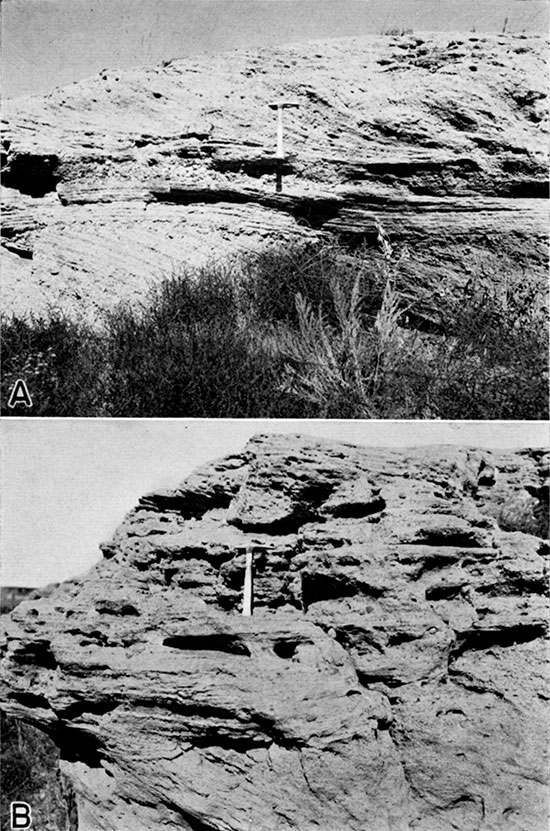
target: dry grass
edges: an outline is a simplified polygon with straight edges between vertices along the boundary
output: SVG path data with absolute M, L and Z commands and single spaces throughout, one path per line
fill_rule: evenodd
M 512 281 L 497 289 L 497 281 L 471 282 L 460 295 L 438 302 L 442 323 L 437 332 L 423 333 L 411 328 L 409 309 L 399 292 L 399 270 L 407 251 L 395 252 L 381 226 L 377 235 L 382 264 L 376 269 L 361 250 L 354 254 L 335 245 L 320 244 L 269 249 L 254 257 L 175 276 L 156 288 L 142 308 L 123 307 L 107 315 L 101 334 L 57 315 L 32 320 L 4 319 L 2 333 L 2 415 L 27 415 L 156 417 L 449 418 L 547 418 L 547 313 L 528 281 Z M 29 412 L 6 407 L 11 386 L 18 377 L 25 378 L 35 406 Z

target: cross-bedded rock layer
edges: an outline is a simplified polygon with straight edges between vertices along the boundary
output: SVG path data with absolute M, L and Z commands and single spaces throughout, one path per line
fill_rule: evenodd
M 436 35 L 354 38 L 167 62 L 162 66 L 119 71 L 107 68 L 96 78 L 60 89 L 47 96 L 16 99 L 5 104 L 3 245 L 4 303 L 20 311 L 55 305 L 89 316 L 118 301 L 140 298 L 152 282 L 181 268 L 278 242 L 335 235 L 351 242 L 374 239 L 379 221 L 394 240 L 409 246 L 409 260 L 402 267 L 403 288 L 420 299 L 442 286 L 449 291 L 481 272 L 496 280 L 525 272 L 546 282 L 547 242 L 548 146 L 546 42 L 537 36 Z M 283 98 L 299 102 L 299 109 L 285 111 L 284 193 L 274 193 L 275 120 L 267 102 Z
M 347 831 L 541 831 L 547 827 L 547 649 L 546 514 L 548 455 L 544 451 L 492 452 L 449 447 L 386 450 L 362 448 L 293 436 L 256 436 L 242 452 L 199 469 L 175 489 L 145 495 L 103 549 L 103 560 L 78 583 L 63 585 L 47 599 L 22 603 L 10 616 L 2 668 L 4 709 L 47 730 L 61 747 L 62 769 L 72 779 L 77 793 L 80 831 L 175 828 L 196 831 L 281 831 L 285 829 Z M 245 548 L 255 547 L 254 615 L 241 616 Z

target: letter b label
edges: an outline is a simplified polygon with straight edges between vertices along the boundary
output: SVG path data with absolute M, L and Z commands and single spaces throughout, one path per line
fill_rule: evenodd
M 29 804 L 25 802 L 11 802 L 11 829 L 29 829 L 32 825 L 32 821 L 31 808 Z

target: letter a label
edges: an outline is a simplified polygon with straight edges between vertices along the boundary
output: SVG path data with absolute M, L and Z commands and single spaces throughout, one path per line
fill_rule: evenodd
M 11 802 L 11 829 L 29 829 L 32 825 L 32 819 L 31 808 L 29 804 L 25 802 Z
M 8 402 L 8 407 L 13 408 L 19 404 L 22 404 L 26 407 L 32 407 L 32 400 L 26 384 L 24 380 L 18 378 L 15 382 L 12 388 Z M 23 803 L 13 803 L 16 804 L 25 804 Z

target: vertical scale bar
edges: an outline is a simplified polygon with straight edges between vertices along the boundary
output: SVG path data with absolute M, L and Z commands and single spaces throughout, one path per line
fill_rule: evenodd
M 253 576 L 253 553 L 251 548 L 246 548 L 246 558 L 244 584 L 242 616 L 252 616 Z
M 291 107 L 295 108 L 299 106 L 298 102 L 288 101 L 276 101 L 268 104 L 269 107 L 277 111 L 277 143 L 275 157 L 276 191 L 279 194 L 282 190 L 282 183 L 284 155 L 283 132 L 283 109 Z
M 284 155 L 283 152 L 283 108 L 281 104 L 277 104 L 277 150 L 276 154 L 277 158 L 282 159 Z

